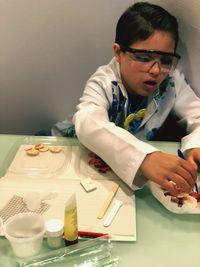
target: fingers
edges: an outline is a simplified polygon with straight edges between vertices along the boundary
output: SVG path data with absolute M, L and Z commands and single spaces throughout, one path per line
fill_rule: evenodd
M 163 179 L 162 182 L 162 187 L 166 189 L 168 191 L 173 195 L 176 196 L 183 193 L 187 193 L 189 194 L 193 190 L 195 183 L 193 180 L 188 183 L 186 179 L 185 179 L 181 176 L 176 174 L 172 174 L 170 179 Z
M 197 171 L 199 163 L 200 163 L 200 148 L 196 147 L 198 148 L 193 148 L 188 150 L 186 153 L 186 158 L 187 160 L 196 170 Z
M 171 174 L 173 175 L 169 177 L 171 178 L 172 176 L 173 181 L 178 184 L 179 184 L 180 187 L 183 187 L 188 185 L 189 187 L 193 187 L 195 183 L 197 178 L 197 174 L 196 171 L 192 170 L 188 170 L 187 165 L 188 164 L 183 164 L 187 166 L 182 166 L 177 166 L 176 172 Z
M 192 155 L 189 155 L 187 159 L 187 160 L 193 167 L 197 172 L 198 166 L 195 161 Z
M 194 187 L 197 177 L 197 173 L 194 167 L 190 163 L 185 160 L 179 159 L 176 163 L 176 167 L 171 169 L 166 172 L 164 176 L 160 179 L 158 180 L 161 182 L 161 186 L 171 193 L 172 195 L 176 196 L 183 193 L 190 193 Z
M 162 187 L 171 193 L 171 194 L 176 196 L 181 193 L 190 193 L 194 186 L 197 176 L 196 167 L 192 163 L 177 156 L 164 153 L 157 151 L 147 155 L 140 166 L 140 170 L 144 176 L 153 181 L 157 183 Z
M 163 180 L 163 186 L 161 187 L 168 191 L 171 195 L 176 196 L 181 194 L 182 193 L 186 192 L 184 189 L 184 191 L 179 187 L 178 187 L 176 183 L 170 180 L 170 181 L 165 180 L 164 182 Z
M 171 194 L 171 195 L 176 196 L 180 194 L 180 189 L 176 184 L 176 183 L 170 180 L 164 180 L 163 182 L 163 186 L 161 186 Z
M 184 189 L 178 186 L 175 182 L 170 180 L 171 181 L 165 181 L 163 184 L 163 188 L 168 191 L 171 195 L 176 196 L 187 193 L 187 194 L 191 193 L 191 187 L 187 188 L 189 187 L 184 187 Z
M 175 188 L 177 191 L 177 193 L 190 193 L 192 190 L 194 186 L 195 182 L 191 183 L 188 183 L 183 177 L 178 175 L 174 175 L 172 179 L 173 179 L 172 181 L 176 184 L 176 188 Z
M 176 163 L 176 166 L 170 170 L 171 171 L 166 174 L 168 175 L 167 180 L 173 181 L 176 185 L 176 188 L 174 185 L 165 183 L 169 189 L 177 193 L 175 194 L 186 192 L 186 193 L 190 193 L 192 190 L 195 184 L 197 177 L 197 175 L 196 168 L 189 162 L 180 158 L 179 159 Z
M 195 185 L 195 183 L 190 183 L 190 184 L 182 177 L 178 175 L 174 175 L 171 181 L 175 184 L 164 183 L 166 184 L 167 184 L 167 185 L 166 189 L 172 191 L 174 195 L 176 195 L 184 193 L 191 193 L 191 190 L 192 192 Z
M 196 181 L 197 175 L 196 169 L 197 170 L 196 166 L 197 168 L 196 164 L 187 160 L 180 159 L 180 175 L 182 171 L 183 177 L 185 177 L 187 180 L 188 175 L 186 173 L 188 172 L 190 178 L 190 175 L 193 179 L 193 181 Z

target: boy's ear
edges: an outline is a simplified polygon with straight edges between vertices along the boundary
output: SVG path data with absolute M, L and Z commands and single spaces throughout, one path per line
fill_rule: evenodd
M 113 46 L 114 54 L 116 59 L 120 64 L 121 59 L 121 55 L 120 46 L 118 43 L 114 43 Z

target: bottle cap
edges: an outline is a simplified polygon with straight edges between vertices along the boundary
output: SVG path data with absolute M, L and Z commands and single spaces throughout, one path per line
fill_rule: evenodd
M 45 224 L 46 228 L 46 234 L 49 236 L 54 237 L 59 236 L 63 234 L 63 230 L 64 224 L 62 220 L 56 219 L 50 219 L 52 220 L 48 220 Z

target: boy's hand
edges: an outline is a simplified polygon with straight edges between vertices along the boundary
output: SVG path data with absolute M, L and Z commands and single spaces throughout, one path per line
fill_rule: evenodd
M 168 154 L 158 151 L 156 151 L 146 156 L 140 167 L 140 170 L 144 176 L 158 184 L 163 188 L 170 192 L 171 194 L 175 196 L 181 193 L 190 193 L 194 186 L 197 176 L 197 168 L 196 164 L 194 164 L 192 160 L 184 160 L 179 157 L 174 155 Z
M 200 162 L 200 148 L 194 148 L 192 149 L 191 149 L 187 152 L 186 157 L 187 161 L 194 165 L 196 165 L 196 167 L 197 169 Z

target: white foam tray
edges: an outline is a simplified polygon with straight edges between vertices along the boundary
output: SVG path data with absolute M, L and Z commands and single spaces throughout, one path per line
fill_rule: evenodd
M 186 204 L 183 204 L 182 207 L 179 207 L 177 203 L 171 201 L 171 196 L 166 196 L 164 195 L 164 191 L 159 185 L 155 183 L 150 181 L 149 183 L 150 189 L 153 195 L 165 208 L 174 213 L 181 214 L 200 214 L 200 204 L 199 202 L 196 208 L 194 208 Z

